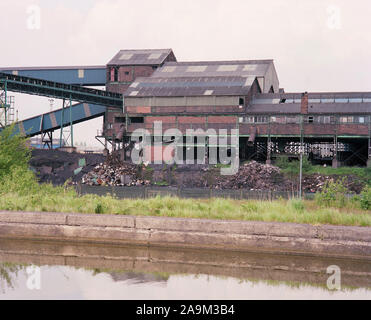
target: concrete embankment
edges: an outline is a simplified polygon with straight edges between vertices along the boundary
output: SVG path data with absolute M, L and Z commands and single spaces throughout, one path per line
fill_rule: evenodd
M 103 243 L 119 245 L 128 244 L 185 248 L 212 249 L 257 252 L 263 252 L 341 257 L 357 258 L 365 260 L 371 260 L 371 227 L 315 226 L 300 224 L 245 221 L 230 221 L 180 218 L 86 214 L 62 213 L 8 212 L 1 211 L 0 216 L 0 238 L 7 239 L 50 240 L 74 242 Z

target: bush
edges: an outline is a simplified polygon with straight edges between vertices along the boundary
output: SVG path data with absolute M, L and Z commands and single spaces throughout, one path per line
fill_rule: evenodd
M 320 205 L 329 207 L 331 206 L 340 207 L 344 207 L 347 202 L 346 193 L 349 193 L 349 190 L 345 187 L 344 183 L 344 179 L 336 181 L 326 181 L 326 182 L 321 192 L 318 192 L 315 197 L 316 202 Z
M 282 172 L 292 177 L 299 175 L 300 171 L 300 161 L 296 160 L 289 161 L 288 157 L 280 157 L 276 160 L 275 164 L 282 170 Z M 312 165 L 310 161 L 304 156 L 302 160 L 302 170 L 303 174 L 309 173 L 312 169 Z
M 12 125 L 3 129 L 0 134 L 0 179 L 4 176 L 9 174 L 13 168 L 17 167 L 26 170 L 28 169 L 28 164 L 31 156 L 31 152 L 27 146 L 27 139 L 20 135 L 15 134 L 15 129 L 14 125 Z
M 360 197 L 360 205 L 362 209 L 366 210 L 370 210 L 371 208 L 371 188 L 370 186 L 366 186 L 362 191 Z

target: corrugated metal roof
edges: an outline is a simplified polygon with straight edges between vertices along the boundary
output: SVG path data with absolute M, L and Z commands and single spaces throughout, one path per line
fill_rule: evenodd
M 256 77 L 221 77 L 196 77 L 162 78 L 156 78 L 152 77 L 146 78 L 137 78 L 135 82 L 131 85 L 125 93 L 125 96 L 136 96 L 140 97 L 151 96 L 192 96 L 215 95 L 247 95 Z
M 104 69 L 107 67 L 105 66 L 100 65 L 98 66 L 55 66 L 29 67 L 0 67 L 0 71 L 23 71 L 28 70 L 26 71 L 33 70 L 76 70 L 81 69 L 85 70 L 92 69 Z
M 172 52 L 172 49 L 147 49 L 145 50 L 122 50 L 117 53 L 111 61 L 109 61 L 107 65 L 161 65 Z
M 164 66 L 156 70 L 152 76 L 158 78 L 188 77 L 209 77 L 232 76 L 252 76 L 261 77 L 265 76 L 269 67 L 273 60 L 249 60 L 245 61 L 215 61 L 193 62 L 166 62 Z

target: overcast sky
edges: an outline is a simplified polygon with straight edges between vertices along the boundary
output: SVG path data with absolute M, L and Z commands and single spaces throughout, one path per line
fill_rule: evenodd
M 1 0 L 0 5 L 0 20 L 1 38 L 0 67 L 84 65 L 104 65 L 121 49 L 172 48 L 178 60 L 274 59 L 281 86 L 288 92 L 319 91 L 371 91 L 371 0 L 265 0 L 260 1 L 242 0 L 86 0 Z M 16 94 L 16 102 L 20 120 L 50 110 L 48 99 Z M 102 127 L 102 119 L 98 119 L 75 126 L 76 140 L 93 143 L 95 132 Z M 30 18 L 33 13 L 32 5 L 40 9 L 40 25 L 30 28 Z M 61 107 L 57 101 L 55 107 Z

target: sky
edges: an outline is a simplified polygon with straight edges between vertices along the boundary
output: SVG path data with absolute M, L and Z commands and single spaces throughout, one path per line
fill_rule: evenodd
M 371 38 L 369 34 L 371 29 L 371 0 L 254 0 L 97 0 L 1 0 L 0 5 L 1 18 L 0 22 L 1 38 L 0 67 L 84 65 L 104 65 L 121 49 L 172 48 L 178 61 L 213 60 L 274 59 L 281 87 L 287 92 L 350 91 L 371 91 Z M 49 99 L 15 94 L 19 119 L 24 119 L 50 110 Z M 102 118 L 75 125 L 75 141 L 84 141 L 90 144 L 97 144 L 94 138 L 96 131 L 102 127 Z M 35 7 L 40 13 L 40 19 L 35 20 Z M 53 108 L 61 108 L 61 102 L 56 100 Z

